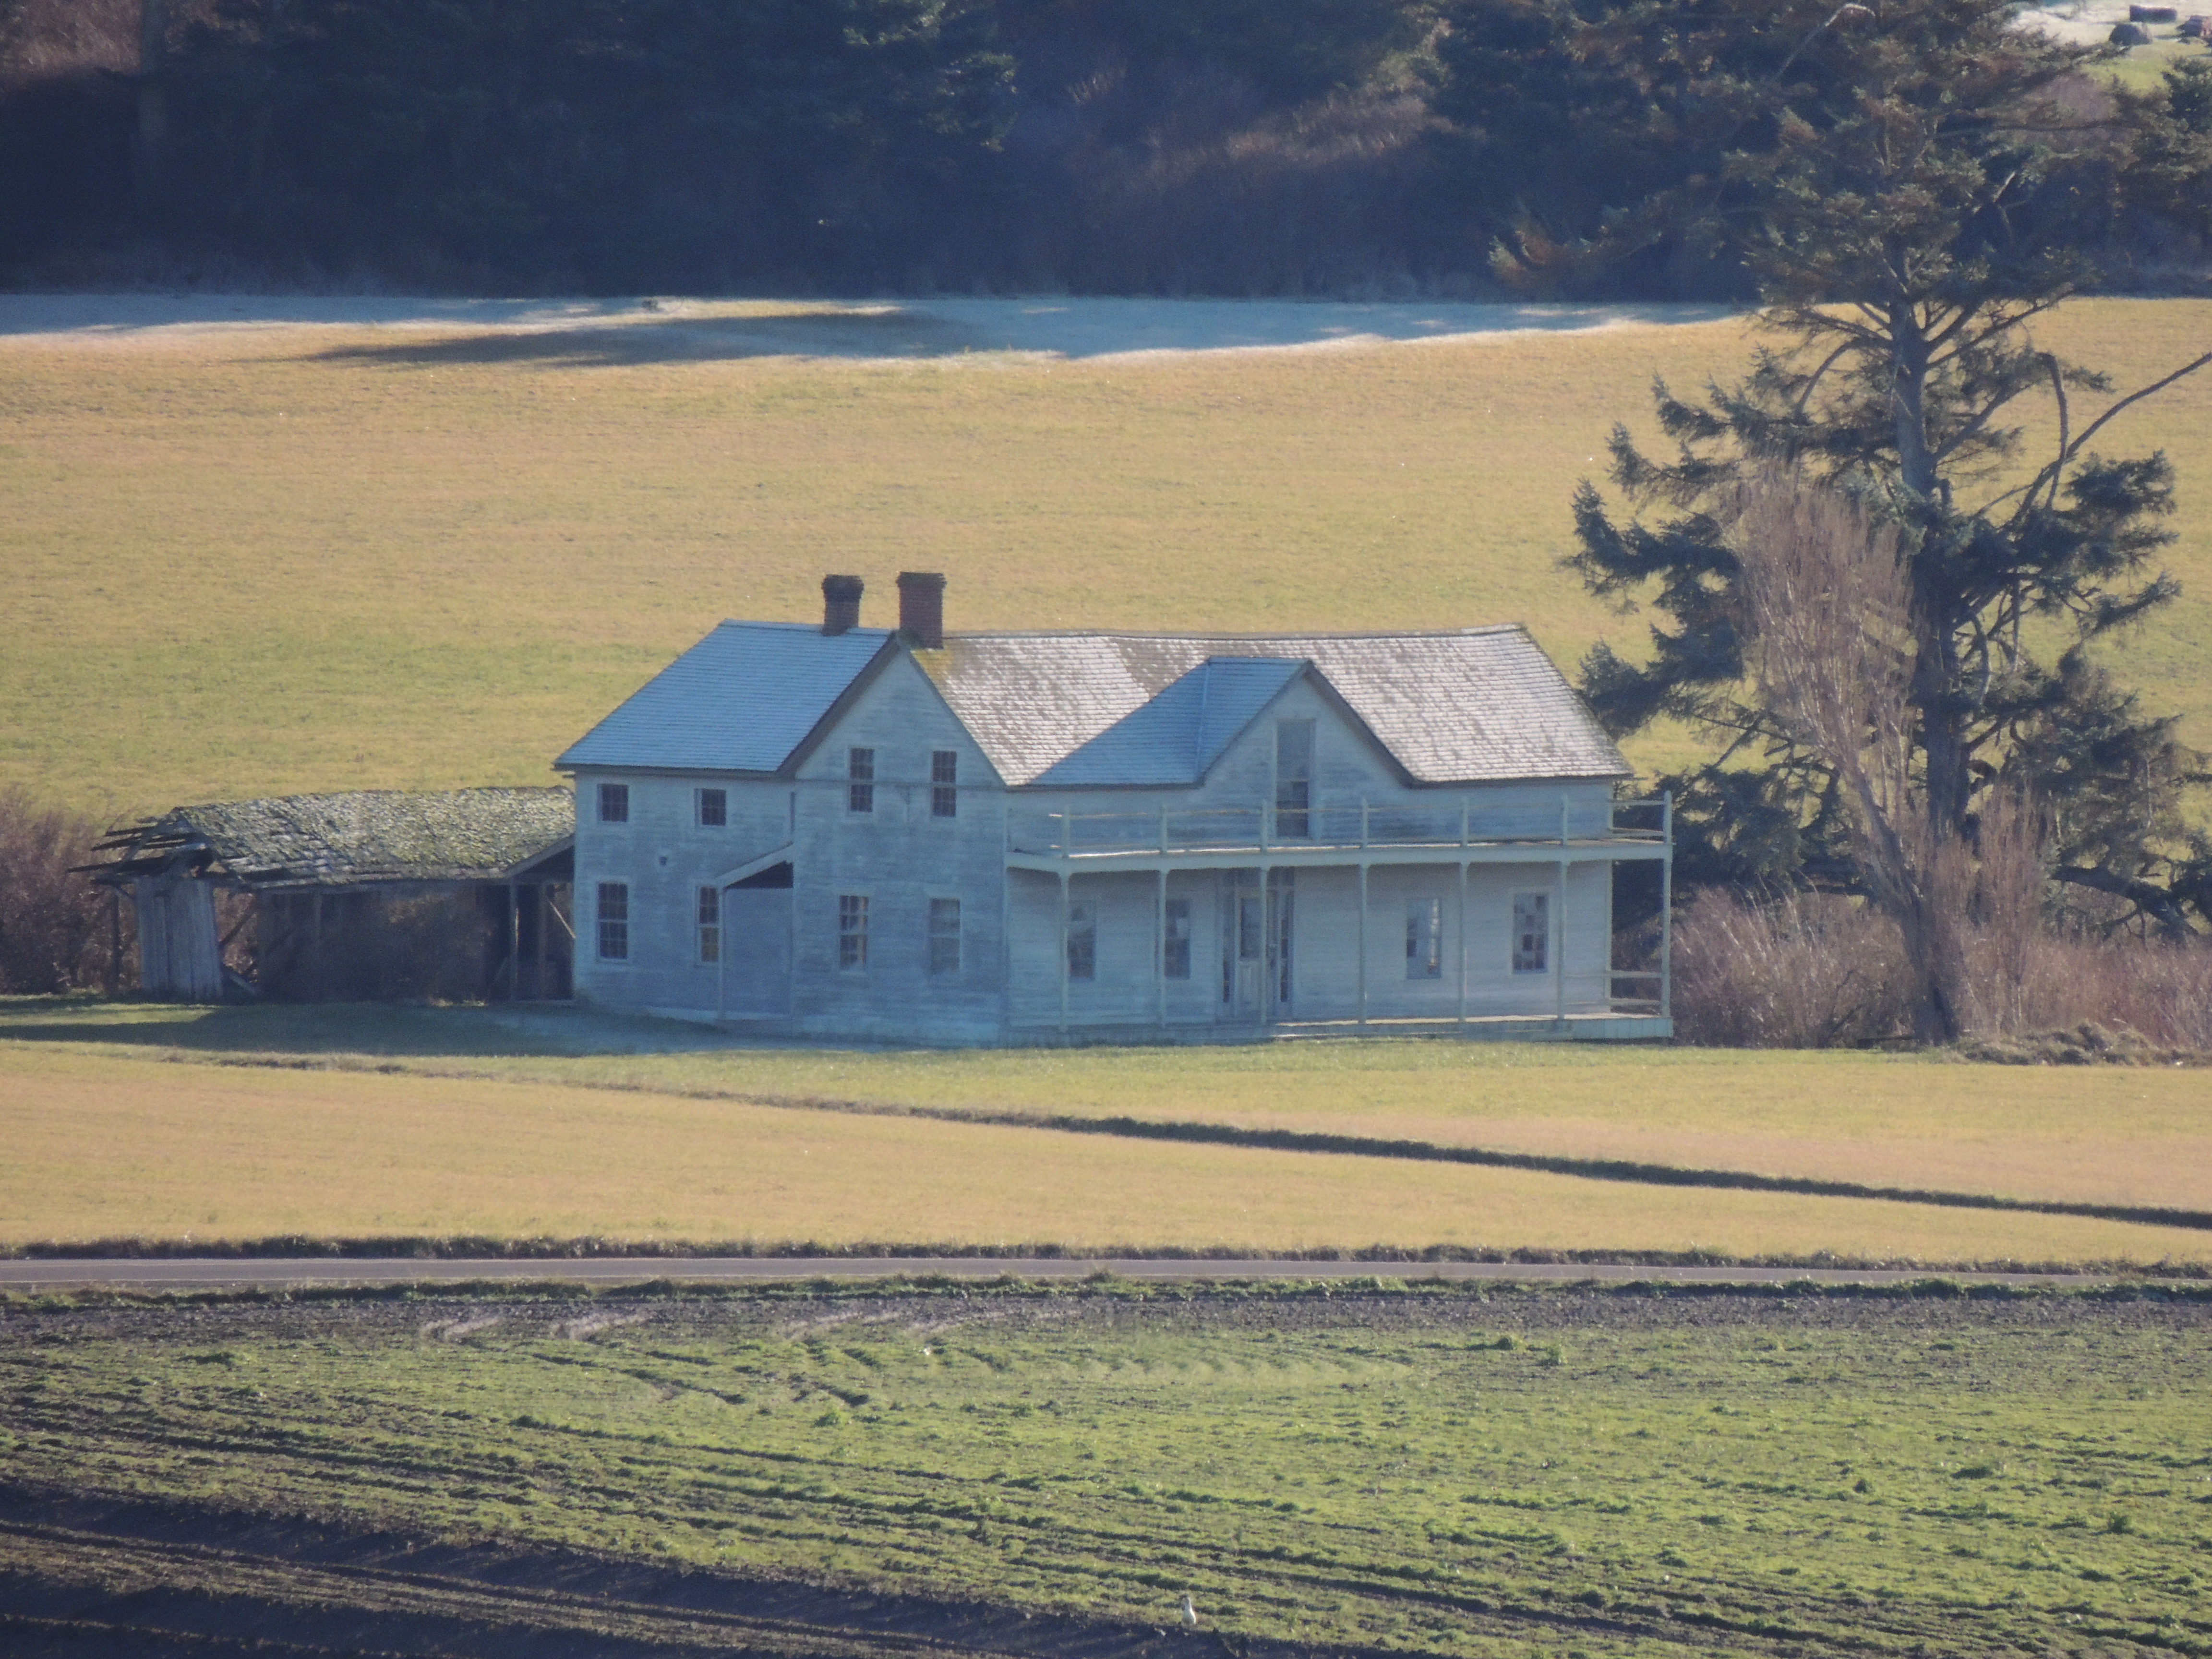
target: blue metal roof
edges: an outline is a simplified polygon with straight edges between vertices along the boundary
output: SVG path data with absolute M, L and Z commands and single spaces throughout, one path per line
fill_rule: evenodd
M 1139 786 L 1168 787 L 1197 784 L 1235 738 L 1285 687 L 1310 665 L 1302 659 L 1235 656 L 1210 658 L 1164 687 L 1149 701 L 1060 760 L 1031 781 L 1038 787 Z
M 856 629 L 832 636 L 806 624 L 725 622 L 665 669 L 567 750 L 555 764 L 562 769 L 588 767 L 774 772 L 784 763 L 891 636 L 888 630 Z

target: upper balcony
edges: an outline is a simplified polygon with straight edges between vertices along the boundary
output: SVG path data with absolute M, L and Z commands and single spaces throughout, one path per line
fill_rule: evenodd
M 1436 803 L 1319 803 L 1304 807 L 1261 803 L 1193 808 L 1170 806 L 1115 812 L 1045 812 L 1010 806 L 1007 820 L 1007 862 L 1013 867 L 1056 872 L 1269 866 L 1666 860 L 1671 850 L 1672 797 L 1590 801 L 1564 795 L 1555 803 L 1494 803 L 1464 797 Z

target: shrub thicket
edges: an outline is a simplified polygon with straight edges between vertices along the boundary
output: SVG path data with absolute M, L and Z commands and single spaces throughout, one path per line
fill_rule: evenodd
M 39 803 L 21 791 L 0 791 L 0 994 L 58 994 L 104 986 L 116 966 L 127 960 L 135 937 L 130 908 L 96 889 L 72 867 L 88 862 L 100 828 L 90 819 Z
M 1912 975 L 1898 922 L 1856 900 L 1810 894 L 1763 907 L 1723 891 L 1709 890 L 1685 906 L 1676 929 L 1674 1007 L 1682 1039 L 1705 1046 L 1804 1048 L 1853 1046 L 1910 1039 Z M 2177 943 L 2034 928 L 2022 933 L 1996 920 L 1969 921 L 1964 931 L 1965 1035 L 1982 1046 L 2094 1026 L 2161 1049 L 2212 1052 L 2212 942 Z

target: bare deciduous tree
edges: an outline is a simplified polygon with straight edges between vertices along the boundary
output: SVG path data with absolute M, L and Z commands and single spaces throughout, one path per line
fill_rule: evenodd
M 1763 703 L 1793 738 L 1831 769 L 1854 840 L 1866 895 L 1900 926 L 1911 976 L 1914 1035 L 1927 1042 L 1955 1040 L 1967 1016 L 1965 930 L 1975 870 L 1965 842 L 1939 827 L 1919 799 L 1913 676 L 1924 623 L 1914 611 L 1912 580 L 1895 526 L 1876 522 L 1860 502 L 1785 471 L 1766 470 L 1744 484 L 1734 506 L 1734 538 L 1742 572 L 1747 665 Z

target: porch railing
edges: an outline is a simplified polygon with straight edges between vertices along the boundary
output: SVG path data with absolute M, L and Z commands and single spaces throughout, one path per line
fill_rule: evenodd
M 1109 854 L 1425 848 L 1455 848 L 1524 843 L 1533 846 L 1624 841 L 1664 844 L 1671 831 L 1666 798 L 1578 802 L 1564 796 L 1558 803 L 1479 803 L 1465 799 L 1431 805 L 1396 803 L 1322 804 L 1299 809 L 1267 804 L 1082 813 L 1009 811 L 1006 841 L 1010 851 L 1063 858 Z

